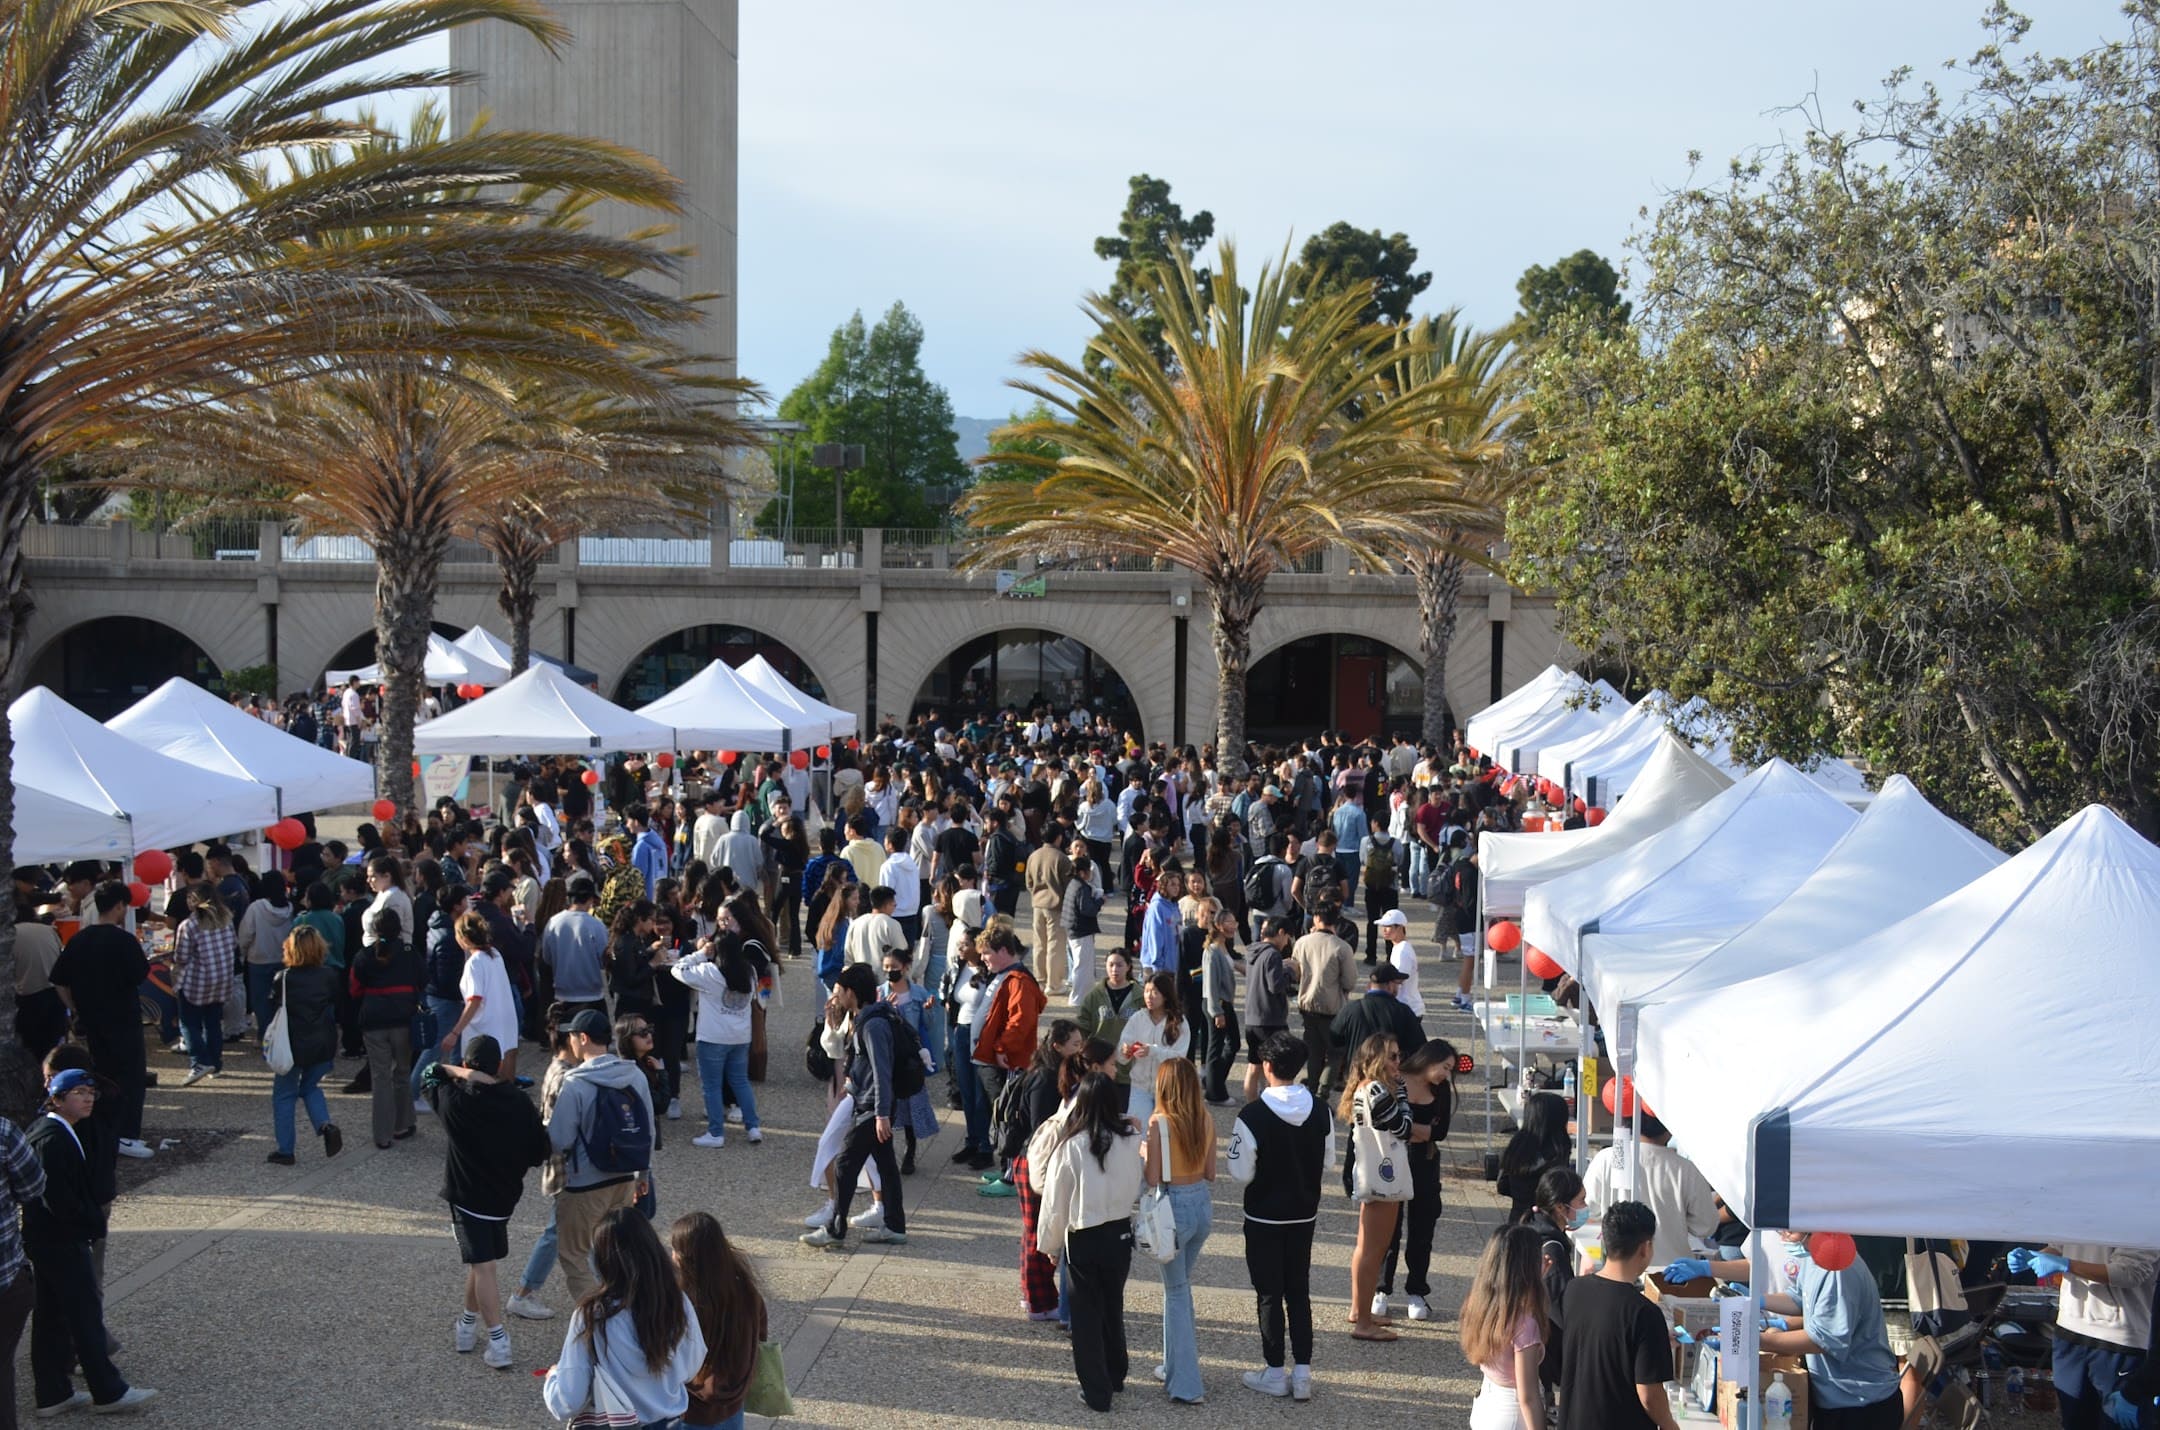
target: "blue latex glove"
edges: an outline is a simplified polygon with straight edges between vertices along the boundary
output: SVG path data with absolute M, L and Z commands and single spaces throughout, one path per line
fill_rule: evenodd
M 2124 1398 L 2119 1390 L 2110 1394 L 2103 1406 L 2103 1411 L 2115 1425 L 2124 1430 L 2138 1430 L 2139 1414 L 2137 1407 Z
M 1679 1258 L 1670 1263 L 1664 1273 L 1667 1281 L 1682 1282 L 1711 1277 L 1710 1263 L 1705 1259 L 1692 1258 Z
M 1674 1325 L 1673 1334 L 1677 1343 L 1681 1345 L 1691 1345 L 1695 1343 L 1695 1338 L 1688 1332 L 1684 1326 Z
M 2039 1252 L 2033 1254 L 2029 1261 L 2030 1268 L 2036 1278 L 2040 1278 L 2070 1272 L 2070 1260 L 2054 1253 Z
M 1777 1313 L 1769 1311 L 1764 1303 L 1758 1302 L 1756 1307 L 1759 1323 L 1763 1329 L 1783 1331 L 1790 1327 L 1785 1317 Z

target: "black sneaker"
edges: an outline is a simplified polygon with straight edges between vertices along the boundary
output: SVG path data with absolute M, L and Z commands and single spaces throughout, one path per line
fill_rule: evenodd
M 977 1154 L 974 1148 L 964 1145 L 952 1154 L 950 1160 L 954 1162 L 971 1163 Z
M 265 1159 L 267 1163 L 288 1167 L 295 1165 L 296 1160 L 293 1154 L 273 1151 Z
M 325 1125 L 320 1134 L 324 1144 L 326 1157 L 335 1157 L 342 1151 L 343 1139 L 340 1129 L 333 1123 Z
M 916 1159 L 914 1151 L 911 1150 L 905 1154 L 901 1163 L 900 1169 L 903 1176 L 913 1176 L 916 1171 Z

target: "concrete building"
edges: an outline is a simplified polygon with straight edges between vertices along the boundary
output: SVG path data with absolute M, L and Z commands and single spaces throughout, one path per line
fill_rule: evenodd
M 769 541 L 587 537 L 559 548 L 544 577 L 533 645 L 596 671 L 600 692 L 630 703 L 646 702 L 717 654 L 735 664 L 761 650 L 834 703 L 873 718 L 955 708 L 970 685 L 982 700 L 1129 702 L 1129 719 L 1150 739 L 1205 742 L 1213 729 L 1216 675 L 1202 591 L 1183 570 L 1045 571 L 1039 597 L 999 596 L 997 579 L 952 571 L 950 549 L 922 535 L 871 531 L 843 550 Z M 33 525 L 25 532 L 31 594 L 26 685 L 45 684 L 104 719 L 175 673 L 213 683 L 224 669 L 274 665 L 281 692 L 313 687 L 326 669 L 364 665 L 372 659 L 373 558 L 358 542 L 294 542 L 273 523 L 220 534 L 154 535 L 118 522 L 85 526 Z M 1251 723 L 1257 739 L 1333 726 L 1361 733 L 1417 728 L 1417 606 L 1409 578 L 1354 574 L 1343 552 L 1329 551 L 1306 573 L 1277 575 L 1253 635 Z M 1552 605 L 1476 573 L 1467 578 L 1447 679 L 1454 710 L 1465 716 L 1569 653 L 1560 647 Z M 449 635 L 480 623 L 503 635 L 495 570 L 478 547 L 457 543 L 442 573 L 436 619 Z

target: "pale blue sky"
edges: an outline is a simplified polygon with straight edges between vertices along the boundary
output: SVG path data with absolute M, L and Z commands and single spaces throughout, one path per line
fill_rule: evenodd
M 1901 63 L 1927 74 L 1980 45 L 1982 0 L 1812 0 L 1794 4 L 1560 0 L 1506 6 L 1441 0 L 1349 9 L 1283 0 L 1112 0 L 1082 5 L 951 0 L 743 0 L 741 37 L 740 368 L 781 395 L 819 361 L 831 331 L 855 307 L 873 316 L 901 298 L 926 325 L 925 365 L 964 416 L 1000 417 L 1014 406 L 1012 355 L 1032 345 L 1075 354 L 1088 331 L 1076 299 L 1110 278 L 1091 241 L 1114 227 L 1132 173 L 1164 176 L 1188 211 L 1207 207 L 1252 261 L 1337 220 L 1409 234 L 1434 277 L 1424 308 L 1459 304 L 1480 324 L 1506 320 L 1520 271 L 1587 245 L 1617 261 L 1640 209 L 1685 178 L 1691 148 L 1711 164 L 1796 131 L 1795 117 L 1775 113 L 1813 92 L 1839 117 Z M 2116 0 L 2029 0 L 2034 48 L 2068 54 L 2126 30 Z

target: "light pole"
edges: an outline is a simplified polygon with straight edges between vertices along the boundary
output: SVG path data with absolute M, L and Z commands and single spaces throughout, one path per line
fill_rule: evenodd
M 839 545 L 844 527 L 844 472 L 860 469 L 865 465 L 865 447 L 861 444 L 821 443 L 815 445 L 812 452 L 813 467 L 833 470 L 835 508 L 834 545 Z

